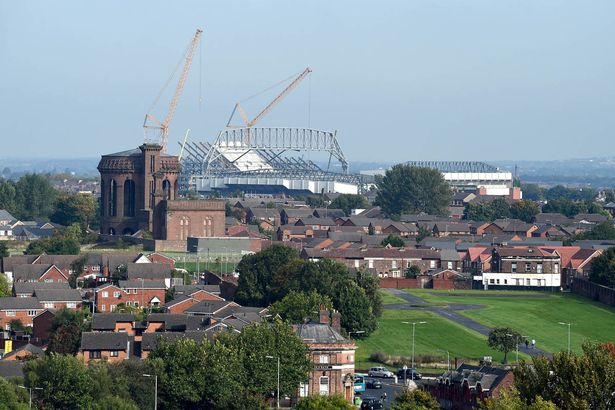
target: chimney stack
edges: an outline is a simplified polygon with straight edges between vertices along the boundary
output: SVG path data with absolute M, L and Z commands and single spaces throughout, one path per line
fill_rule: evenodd
M 322 324 L 330 324 L 329 317 L 329 311 L 326 309 L 324 304 L 322 304 L 320 305 L 319 316 L 319 323 Z
M 331 326 L 336 332 L 340 333 L 341 331 L 341 314 L 337 311 L 334 310 L 331 316 L 332 322 Z

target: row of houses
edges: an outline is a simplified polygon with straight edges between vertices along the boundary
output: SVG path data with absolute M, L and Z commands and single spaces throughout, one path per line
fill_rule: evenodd
M 27 241 L 50 237 L 58 230 L 63 228 L 63 226 L 44 220 L 21 221 L 16 218 L 6 210 L 0 208 L 0 240 L 10 240 Z

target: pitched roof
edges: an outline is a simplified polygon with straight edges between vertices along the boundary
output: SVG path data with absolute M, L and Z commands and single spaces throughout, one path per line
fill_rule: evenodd
M 208 319 L 201 316 L 194 316 L 183 314 L 159 313 L 153 313 L 148 316 L 147 321 L 149 323 L 164 323 L 164 327 L 166 331 L 181 332 L 189 330 L 203 330 L 207 325 L 207 321 Z
M 81 294 L 79 290 L 75 289 L 36 289 L 35 294 L 36 298 L 41 302 L 53 301 L 56 302 L 81 302 L 82 300 Z
M 69 283 L 63 282 L 14 282 L 13 284 L 14 294 L 28 294 L 33 295 L 35 290 L 40 289 L 70 289 Z
M 317 323 L 307 323 L 294 326 L 295 334 L 305 342 L 320 343 L 331 343 L 350 342 L 331 327 L 330 325 Z
M 220 294 L 220 285 L 176 285 L 174 288 L 174 294 L 177 295 L 182 294 L 189 295 L 200 290 L 203 290 L 210 293 L 218 295 Z
M 560 213 L 540 213 L 535 216 L 535 223 L 546 223 L 554 225 L 558 225 L 568 223 L 570 222 L 570 219 L 566 216 Z
M 17 219 L 5 209 L 0 209 L 0 221 L 8 221 L 8 223 L 15 222 L 17 221 Z
M 43 310 L 37 298 L 33 297 L 0 297 L 0 310 Z
M 41 348 L 30 343 L 25 344 L 27 345 L 20 346 L 22 347 L 16 349 L 5 355 L 3 359 L 9 358 L 18 354 L 19 353 L 24 352 L 28 352 L 35 356 L 41 357 L 45 355 L 45 353 Z
M 240 306 L 235 303 L 222 300 L 217 301 L 204 300 L 192 306 L 186 310 L 186 313 L 192 314 L 203 315 L 214 315 L 220 310 L 232 304 L 233 305 Z
M 126 275 L 129 280 L 142 278 L 145 279 L 164 279 L 171 278 L 171 273 L 172 269 L 166 264 L 154 263 L 128 263 L 126 269 L 127 267 Z
M 501 247 L 496 249 L 496 252 L 502 257 L 555 257 L 559 258 L 559 255 L 553 251 L 549 249 L 543 249 L 536 247 L 528 246 L 518 247 Z
M 122 289 L 166 289 L 166 283 L 162 280 L 119 280 L 119 287 Z
M 21 361 L 15 360 L 0 360 L 0 378 L 8 379 L 15 378 L 20 378 L 24 377 L 23 370 L 25 363 Z
M 46 264 L 31 264 L 29 265 L 18 265 L 14 267 L 13 273 L 14 281 L 27 281 L 32 280 L 36 281 L 46 272 L 54 265 Z
M 83 332 L 81 340 L 81 350 L 127 350 L 128 347 L 129 337 L 126 333 L 117 332 Z
M 136 316 L 134 314 L 122 313 L 95 313 L 92 320 L 92 330 L 114 330 L 116 323 L 121 322 L 133 322 L 136 320 Z

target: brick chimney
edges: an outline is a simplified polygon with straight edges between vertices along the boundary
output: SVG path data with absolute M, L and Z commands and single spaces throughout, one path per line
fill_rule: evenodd
M 319 323 L 322 324 L 330 324 L 329 317 L 329 311 L 325 308 L 324 304 L 322 304 L 320 305 L 319 316 Z
M 332 318 L 331 324 L 332 328 L 339 333 L 340 331 L 341 333 L 341 315 L 339 312 L 334 310 L 332 314 L 331 315 L 331 320 Z
M 106 278 L 110 278 L 110 274 L 108 265 L 103 265 L 102 270 L 102 276 Z

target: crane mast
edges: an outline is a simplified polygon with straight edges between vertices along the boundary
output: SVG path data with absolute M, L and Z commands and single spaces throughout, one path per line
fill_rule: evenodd
M 146 129 L 156 129 L 160 131 L 160 144 L 162 147 L 162 152 L 165 153 L 167 148 L 169 131 L 169 127 L 174 115 L 188 75 L 192 62 L 194 54 L 199 42 L 202 31 L 201 29 L 197 29 L 185 55 L 185 60 L 182 72 L 168 110 L 167 114 L 162 122 L 157 119 L 154 115 L 148 112 L 146 115 L 143 127 Z M 148 124 L 148 120 L 154 123 L 155 124 Z

